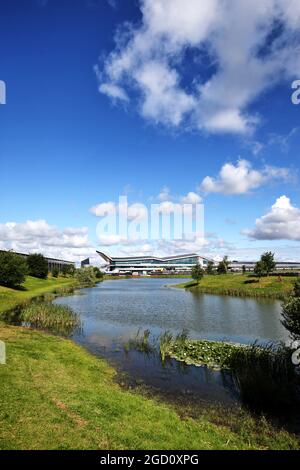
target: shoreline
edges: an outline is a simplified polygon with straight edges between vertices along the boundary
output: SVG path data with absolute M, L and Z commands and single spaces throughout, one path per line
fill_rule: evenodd
M 225 407 L 215 407 L 199 404 L 199 410 L 180 409 L 154 396 L 146 396 L 139 390 L 126 390 L 115 381 L 116 370 L 104 359 L 94 356 L 71 340 L 51 335 L 41 331 L 11 326 L 0 325 L 0 337 L 5 341 L 7 348 L 7 365 L 0 365 L 0 375 L 2 386 L 0 390 L 0 413 L 3 425 L 0 430 L 0 449 L 124 449 L 244 449 L 300 449 L 298 436 L 272 424 L 264 418 L 260 418 L 241 408 L 237 408 L 234 413 L 228 413 Z
M 12 449 L 16 447 L 22 449 L 155 449 L 176 449 L 180 448 L 193 449 L 237 449 L 300 449 L 299 437 L 287 430 L 279 429 L 268 421 L 264 421 L 239 406 L 233 413 L 228 413 L 224 405 L 216 406 L 199 404 L 196 414 L 187 403 L 181 411 L 175 405 L 156 396 L 144 394 L 142 389 L 129 390 L 116 383 L 117 371 L 106 359 L 95 356 L 72 340 L 53 335 L 41 330 L 10 325 L 0 322 L 0 339 L 5 341 L 7 348 L 7 365 L 0 365 L 1 381 L 4 385 L 0 391 L 0 416 L 4 411 L 2 404 L 12 412 L 3 414 L 3 425 L 0 430 L 0 449 Z M 172 430 L 174 426 L 180 431 L 175 436 Z M 53 295 L 62 295 L 62 289 L 58 289 Z M 247 428 L 246 434 L 240 432 L 242 427 Z M 73 291 L 81 286 L 73 285 Z
M 198 284 L 194 281 L 168 286 L 173 288 L 184 289 L 195 293 L 213 295 L 227 296 L 243 298 L 262 299 L 266 299 L 284 301 L 292 292 L 294 282 L 298 278 L 292 277 L 288 277 L 282 278 L 280 282 L 276 276 L 266 278 L 256 279 L 252 276 L 235 274 L 228 274 L 224 275 L 206 275 Z

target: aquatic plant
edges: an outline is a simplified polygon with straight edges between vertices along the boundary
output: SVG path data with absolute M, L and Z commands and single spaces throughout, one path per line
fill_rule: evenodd
M 124 348 L 127 353 L 131 350 L 135 350 L 144 353 L 149 354 L 154 352 L 155 348 L 155 347 L 150 341 L 150 330 L 148 329 L 144 330 L 142 334 L 141 335 L 140 329 L 139 329 L 135 337 L 130 339 L 124 344 Z
M 33 302 L 22 310 L 19 315 L 19 319 L 24 325 L 49 331 L 55 334 L 59 334 L 65 336 L 69 335 L 81 328 L 81 321 L 79 316 L 75 313 L 74 313 L 70 307 L 62 305 L 56 305 L 49 302 L 40 302 L 42 303 Z
M 170 352 L 170 348 L 173 341 L 173 335 L 168 331 L 166 331 L 160 336 L 159 341 L 159 345 L 161 358 L 163 362 L 165 361 L 167 354 L 168 356 Z
M 236 348 L 231 355 L 230 360 L 230 367 L 241 392 L 243 400 L 250 405 L 267 408 L 271 408 L 299 403 L 300 398 L 299 393 L 300 382 L 295 367 L 292 362 L 292 350 L 282 344 L 269 343 L 266 347 L 261 347 L 257 343 L 245 348 Z

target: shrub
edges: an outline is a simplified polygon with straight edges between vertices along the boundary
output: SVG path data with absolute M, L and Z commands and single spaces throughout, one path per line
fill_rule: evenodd
M 300 340 L 300 280 L 297 280 L 294 285 L 293 291 L 293 295 L 288 298 L 284 303 L 282 307 L 282 316 L 283 318 L 282 323 L 285 328 L 290 332 L 291 336 L 294 340 Z
M 39 254 L 35 253 L 37 254 L 32 254 L 27 257 L 28 272 L 30 276 L 32 276 L 38 278 L 43 279 L 47 278 L 48 272 L 48 265 L 47 261 L 43 255 Z
M 95 267 L 93 268 L 96 279 L 99 280 L 103 279 L 103 274 L 98 267 Z
M 282 313 L 283 318 L 282 322 L 283 326 L 290 332 L 293 339 L 298 340 L 300 339 L 300 297 L 291 297 L 283 304 Z
M 56 278 L 59 276 L 59 269 L 56 267 L 54 267 L 52 271 L 52 276 Z
M 85 267 L 77 269 L 75 273 L 75 277 L 79 284 L 82 286 L 88 287 L 89 286 L 93 286 L 97 281 L 94 270 L 94 268 L 90 266 L 91 267 Z
M 298 279 L 295 283 L 294 285 L 293 292 L 294 297 L 300 297 L 300 280 Z
M 69 276 L 73 276 L 75 272 L 75 269 L 73 265 L 63 265 L 62 269 L 61 271 L 64 276 L 71 275 Z
M 27 273 L 27 265 L 25 259 L 19 255 L 11 252 L 0 252 L 0 285 L 13 288 L 18 287 L 25 281 L 25 277 Z
M 192 269 L 192 273 L 191 274 L 193 279 L 199 283 L 201 279 L 202 279 L 204 275 L 204 271 L 200 264 L 196 264 Z

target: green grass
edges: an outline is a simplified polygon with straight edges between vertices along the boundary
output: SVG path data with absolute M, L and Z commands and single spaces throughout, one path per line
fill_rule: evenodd
M 61 277 L 57 278 L 39 279 L 28 276 L 21 289 L 13 289 L 0 286 L 0 314 L 11 310 L 16 307 L 27 303 L 33 298 L 57 291 L 67 289 L 76 285 L 76 281 L 72 278 L 67 278 Z
M 195 281 L 176 285 L 177 288 L 187 288 L 202 293 L 222 295 L 228 295 L 244 297 L 260 297 L 278 299 L 283 299 L 290 295 L 297 277 L 282 277 L 280 282 L 277 276 L 264 277 L 259 280 L 248 275 L 232 274 L 228 274 L 226 275 L 205 275 L 198 285 Z
M 0 326 L 0 338 L 6 342 L 7 352 L 7 365 L 0 365 L 0 449 L 262 449 L 299 449 L 299 441 L 294 435 L 273 427 L 264 419 L 254 418 L 249 414 L 240 410 L 238 414 L 217 411 L 209 411 L 207 407 L 203 407 L 203 414 L 196 417 L 182 416 L 171 406 L 131 391 L 122 389 L 114 380 L 115 372 L 106 362 L 93 356 L 77 345 L 68 340 L 24 328 L 9 326 Z

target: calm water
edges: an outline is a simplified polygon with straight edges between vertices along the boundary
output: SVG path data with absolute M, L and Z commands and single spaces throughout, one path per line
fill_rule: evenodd
M 69 305 L 73 310 L 80 314 L 83 322 L 83 333 L 74 335 L 74 340 L 83 345 L 92 352 L 108 359 L 119 371 L 127 373 L 129 382 L 134 384 L 142 382 L 163 392 L 175 395 L 195 396 L 199 399 L 212 402 L 235 403 L 238 399 L 238 393 L 229 372 L 213 371 L 206 367 L 186 366 L 172 360 L 162 365 L 158 354 L 147 355 L 134 351 L 126 352 L 123 345 L 139 331 L 150 330 L 152 339 L 156 338 L 163 332 L 168 330 L 176 334 L 184 329 L 188 329 L 190 338 L 219 339 L 247 343 L 255 341 L 286 340 L 287 336 L 280 322 L 280 302 L 205 295 L 183 290 L 165 287 L 185 280 L 171 279 L 125 279 L 102 282 L 95 288 L 85 289 L 72 296 L 56 299 L 56 303 Z

